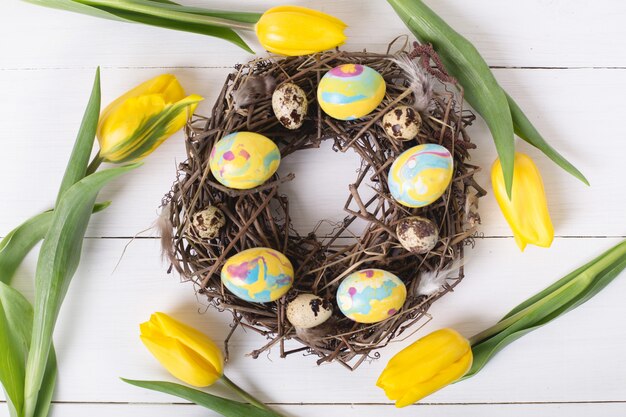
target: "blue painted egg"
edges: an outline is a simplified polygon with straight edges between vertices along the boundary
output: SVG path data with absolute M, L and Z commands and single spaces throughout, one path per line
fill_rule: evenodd
M 249 132 L 236 132 L 228 135 L 217 142 L 213 148 L 209 157 L 209 164 L 211 171 L 218 182 L 230 188 L 237 189 L 250 189 L 263 184 L 277 171 L 281 158 L 277 145 L 270 139 L 260 134 Z
M 398 277 L 391 273 L 380 269 L 365 269 L 351 274 L 342 281 L 337 291 L 337 304 L 344 315 L 354 321 L 361 323 L 376 323 L 391 317 L 401 309 L 405 302 L 407 293 L 405 285 Z
M 344 64 L 332 69 L 325 74 L 318 85 L 317 94 L 318 102 L 324 112 L 335 119 L 344 120 L 352 120 L 365 116 L 373 111 L 381 102 L 385 95 L 386 85 L 382 76 L 376 71 L 369 67 L 357 64 Z
M 388 186 L 393 198 L 401 204 L 410 207 L 421 207 L 429 205 L 442 196 L 452 180 L 454 163 L 452 155 L 445 147 L 435 144 L 423 144 L 411 148 L 402 153 L 393 163 L 388 174 Z
M 288 292 L 292 285 L 294 278 L 294 272 L 291 262 L 282 253 L 270 248 L 259 247 L 242 251 L 228 259 L 221 270 L 221 280 L 225 287 L 238 297 L 247 301 L 260 303 L 275 301 Z

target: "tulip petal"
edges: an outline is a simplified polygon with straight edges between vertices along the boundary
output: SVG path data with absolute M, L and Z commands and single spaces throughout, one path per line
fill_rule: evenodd
M 174 133 L 183 127 L 203 97 L 196 95 L 191 95 L 173 104 L 167 104 L 162 94 L 155 94 L 129 99 L 118 107 L 115 112 L 106 120 L 102 122 L 102 134 L 99 138 L 101 145 L 101 156 L 109 162 L 124 163 L 140 160 L 156 149 L 164 141 Z
M 314 16 L 319 19 L 324 20 L 343 29 L 344 29 L 348 26 L 344 22 L 337 18 L 333 16 L 317 10 L 299 6 L 287 5 L 277 6 L 267 10 L 264 14 L 268 14 L 285 12 L 298 13 L 298 14 Z
M 158 326 L 155 324 L 155 320 L 153 318 L 154 314 L 152 317 L 151 315 L 150 321 L 145 322 L 140 324 L 140 335 L 142 336 L 151 337 L 153 338 L 162 335 L 162 333 Z
M 212 365 L 215 370 L 221 375 L 223 371 L 223 357 L 221 351 L 215 343 L 207 336 L 203 333 L 170 317 L 166 314 L 158 312 L 152 315 L 150 322 L 154 324 L 166 336 L 176 339 L 183 345 L 195 352 Z
M 525 240 L 517 230 L 512 228 L 512 230 L 514 235 L 514 239 L 519 248 L 522 252 L 524 251 L 527 245 L 527 241 Z
M 408 362 L 402 367 L 398 366 L 389 369 L 389 373 L 387 376 L 387 381 L 393 381 L 388 385 L 395 384 L 403 386 L 422 383 L 431 379 L 435 375 L 445 369 L 451 363 L 455 362 L 467 352 L 468 347 L 459 354 L 450 354 L 459 352 L 455 348 L 451 348 L 440 351 L 434 350 L 430 351 L 430 357 L 426 360 Z
M 266 11 L 256 25 L 256 34 L 264 48 L 271 52 L 290 56 L 310 54 L 332 48 L 344 43 L 346 38 L 343 31 L 346 27 L 345 23 L 334 17 L 318 11 L 306 8 L 294 6 L 281 6 Z
M 451 363 L 456 361 L 464 355 L 470 347 L 468 341 L 457 332 L 451 329 L 440 329 L 420 339 L 401 351 L 392 358 L 379 378 L 380 382 L 391 381 L 401 384 L 408 382 L 417 383 L 427 380 Z
M 173 338 L 165 336 L 160 336 L 150 337 L 141 335 L 141 339 L 144 344 L 161 364 L 166 369 L 174 376 L 188 384 L 197 387 L 205 387 L 213 384 L 222 375 L 213 368 L 212 364 L 208 363 L 198 354 L 184 345 L 179 341 Z
M 396 401 L 396 407 L 401 408 L 410 405 L 439 390 L 461 378 L 470 368 L 472 363 L 472 353 L 469 349 L 459 360 L 453 363 L 424 383 L 417 384 L 410 388 L 401 398 Z
M 202 97 L 195 95 L 185 97 L 185 92 L 175 76 L 169 74 L 165 74 L 147 81 L 132 89 L 114 101 L 102 112 L 97 132 L 97 136 L 100 143 L 100 156 L 106 161 L 116 163 L 134 162 L 146 156 L 159 146 L 166 139 L 184 126 Z
M 140 84 L 122 95 L 108 105 L 101 114 L 100 119 L 107 119 L 113 111 L 123 103 L 130 98 L 135 98 L 144 95 L 159 94 L 165 91 L 169 91 L 167 95 L 169 99 L 169 103 L 175 102 L 181 100 L 185 95 L 185 94 L 175 76 L 171 74 L 162 74 Z M 178 83 L 178 90 L 173 86 Z
M 510 200 L 506 193 L 500 160 L 496 160 L 493 165 L 491 176 L 494 194 L 502 212 L 513 232 L 516 242 L 523 252 L 528 243 L 542 247 L 549 247 L 553 241 L 554 229 L 549 214 L 542 180 L 538 169 L 530 157 L 522 153 L 515 153 L 514 165 L 513 188 Z
M 470 368 L 472 360 L 472 351 L 468 340 L 452 329 L 441 329 L 423 337 L 407 347 L 393 357 L 379 377 L 376 385 L 382 388 L 389 399 L 397 401 L 396 406 L 401 407 L 410 404 L 462 377 Z
M 181 85 L 178 81 L 174 75 L 162 79 L 162 85 L 158 86 L 158 90 L 163 96 L 166 103 L 170 104 L 175 103 L 185 98 L 186 94 Z
M 132 139 L 136 134 L 139 129 L 158 115 L 165 109 L 166 105 L 163 94 L 153 94 L 143 95 L 136 97 L 131 97 L 122 102 L 107 118 L 102 119 L 99 129 L 100 154 L 106 159 L 110 161 L 122 161 L 124 156 L 139 138 Z

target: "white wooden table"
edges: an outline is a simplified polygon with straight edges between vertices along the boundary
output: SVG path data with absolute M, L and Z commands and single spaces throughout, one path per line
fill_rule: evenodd
M 521 142 L 517 147 L 533 156 L 543 174 L 557 236 L 550 250 L 531 247 L 520 254 L 491 194 L 481 201 L 483 237 L 470 252 L 466 278 L 457 291 L 435 304 L 431 311 L 434 318 L 421 332 L 449 325 L 469 336 L 493 323 L 510 308 L 626 236 L 624 165 L 626 138 L 622 124 L 626 106 L 626 3 L 616 0 L 496 0 L 428 1 L 441 16 L 478 46 L 503 86 L 517 99 L 546 137 L 587 175 L 593 187 L 587 188 Z M 0 9 L 0 236 L 31 215 L 51 206 L 85 106 L 96 65 L 102 66 L 103 100 L 105 104 L 135 84 L 166 71 L 177 75 L 187 90 L 207 97 L 197 112 L 208 112 L 231 66 L 252 56 L 221 40 L 144 26 L 119 23 L 34 6 L 14 0 L 3 0 Z M 255 360 L 244 355 L 264 342 L 255 334 L 236 333 L 227 372 L 251 392 L 291 416 L 527 416 L 624 416 L 626 412 L 626 302 L 626 275 L 620 278 L 588 304 L 516 342 L 500 354 L 475 378 L 439 392 L 417 405 L 396 411 L 374 383 L 387 360 L 411 340 L 395 343 L 381 352 L 382 358 L 350 373 L 338 365 L 316 366 L 313 357 L 295 356 L 282 361 L 275 352 Z M 170 379 L 138 340 L 138 324 L 155 311 L 164 311 L 205 331 L 220 341 L 228 334 L 228 316 L 206 309 L 191 287 L 165 272 L 154 231 L 131 243 L 118 268 L 114 268 L 130 238 L 153 224 L 161 198 L 174 179 L 176 162 L 184 159 L 183 137 L 179 134 L 148 158 L 143 168 L 108 187 L 101 197 L 115 201 L 109 209 L 94 217 L 88 230 L 83 259 L 63 307 L 55 338 L 60 365 L 53 417 L 96 416 L 208 416 L 207 410 L 124 384 L 117 378 Z M 285 160 L 281 170 L 298 175 L 288 192 L 295 205 L 297 227 L 307 232 L 320 218 L 339 219 L 348 186 L 359 163 L 353 154 L 336 154 L 328 148 L 303 152 Z M 395 35 L 409 33 L 385 1 L 295 1 L 333 14 L 349 23 L 347 48 L 382 52 Z M 484 124 L 479 121 L 470 131 L 479 148 L 471 157 L 486 170 L 478 177 L 481 184 L 490 189 L 487 173 L 496 153 Z M 282 1 L 255 1 L 236 2 L 199 0 L 195 3 L 214 7 L 263 10 Z M 36 257 L 31 255 L 19 272 L 16 284 L 30 298 Z M 0 416 L 9 415 L 2 405 Z M 319 182 L 309 180 L 314 172 Z

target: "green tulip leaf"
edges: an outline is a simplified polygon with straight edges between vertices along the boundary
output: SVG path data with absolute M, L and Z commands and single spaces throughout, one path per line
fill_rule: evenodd
M 162 381 L 143 381 L 126 379 L 122 378 L 123 382 L 139 387 L 172 395 L 186 400 L 216 412 L 226 417 L 277 417 L 280 415 L 273 412 L 259 408 L 249 404 L 240 402 L 217 396 L 184 386 L 179 384 Z
M 539 302 L 557 291 L 575 279 L 584 271 L 590 267 L 599 259 L 597 258 L 590 262 L 570 273 L 545 289 L 521 303 L 504 316 L 500 321 L 501 322 L 511 318 L 512 317 L 517 316 Z
M 53 217 L 52 211 L 47 211 L 29 219 L 9 233 L 0 243 L 0 281 L 9 285 L 15 272 L 25 257 L 38 242 L 43 239 L 49 228 Z M 98 67 L 95 77 L 91 93 L 71 155 L 57 197 L 57 202 L 68 188 L 85 176 L 96 133 L 100 109 L 100 75 Z M 93 209 L 94 213 L 107 207 L 111 202 L 96 204 Z
M 551 146 L 546 141 L 530 121 L 516 102 L 507 94 L 506 96 L 508 101 L 512 116 L 515 132 L 520 138 L 538 149 L 563 169 L 587 185 L 590 183 L 582 173 Z
M 183 10 L 189 13 L 219 18 L 244 23 L 257 23 L 262 14 L 261 13 L 247 12 L 237 12 L 218 10 L 214 10 L 195 7 L 183 6 L 170 0 L 149 0 L 153 3 L 159 3 L 177 6 L 179 10 Z
M 82 4 L 79 2 L 71 0 L 23 0 L 29 3 L 45 7 L 63 10 L 79 13 L 112 20 L 123 20 L 122 18 L 99 9 L 86 5 Z
M 5 284 L 0 282 L 0 381 L 4 389 L 9 407 L 12 416 L 23 416 L 24 400 L 24 384 L 26 361 L 31 339 L 33 316 L 33 308 L 21 293 Z M 43 400 L 38 406 L 42 410 L 35 417 L 46 417 L 56 378 L 56 357 L 53 349 L 51 351 L 44 377 L 44 388 L 40 394 Z
M 97 172 L 84 178 L 72 186 L 64 193 L 55 210 L 51 225 L 41 248 L 36 271 L 35 288 L 34 319 L 31 349 L 28 356 L 25 387 L 26 402 L 25 407 L 27 417 L 32 417 L 35 411 L 38 395 L 44 376 L 45 368 L 52 341 L 52 336 L 61 305 L 80 260 L 83 239 L 98 192 L 110 181 L 131 170 L 136 168 L 141 164 L 133 164 Z
M 87 170 L 96 134 L 99 119 L 101 98 L 100 75 L 100 69 L 97 67 L 92 89 L 74 145 L 60 188 L 57 197 L 57 204 L 64 192 L 75 183 L 85 177 Z
M 201 34 L 220 38 L 231 42 L 251 53 L 254 53 L 241 37 L 233 29 L 253 30 L 256 22 L 260 19 L 261 14 L 257 13 L 223 11 L 184 6 L 168 0 L 128 0 L 124 1 L 114 0 L 25 0 L 35 4 L 116 20 L 141 23 L 159 27 Z
M 41 386 L 39 393 L 34 415 L 33 417 L 48 417 L 56 382 L 57 368 L 57 363 L 56 354 L 53 347 L 52 347 L 47 361 Z
M 567 275 L 541 292 L 518 305 L 494 326 L 480 333 L 472 338 L 472 348 L 474 359 L 471 369 L 462 379 L 466 379 L 478 373 L 496 353 L 520 337 L 548 323 L 589 300 L 617 277 L 626 267 L 626 241 L 623 241 L 587 264 Z
M 574 297 L 580 292 L 581 288 L 577 285 L 568 285 L 554 297 L 548 298 L 537 304 L 522 314 L 518 320 L 507 326 L 498 333 L 482 342 L 473 344 L 472 349 L 474 359 L 471 368 L 463 378 L 468 378 L 479 372 L 494 355 L 508 345 L 522 336 L 542 326 L 547 323 L 546 319 L 562 309 L 568 302 L 568 300 Z
M 431 43 L 439 55 L 447 71 L 457 79 L 463 88 L 467 102 L 482 116 L 491 131 L 503 168 L 505 183 L 509 197 L 512 183 L 514 148 L 513 132 L 523 140 L 537 148 L 563 169 L 589 186 L 589 182 L 582 173 L 547 143 L 513 99 L 500 87 L 487 64 L 473 45 L 466 39 L 456 32 L 444 21 L 420 0 L 387 0 L 417 38 L 423 42 Z
M 458 80 L 464 91 L 464 97 L 471 106 L 483 117 L 491 132 L 502 166 L 507 193 L 510 198 L 513 179 L 514 155 L 514 130 L 512 118 L 507 98 L 487 64 L 475 47 L 465 38 L 453 29 L 432 10 L 420 0 L 387 0 L 410 30 L 421 42 L 430 43 L 439 55 L 447 71 Z
M 100 8 L 127 20 L 158 27 L 210 36 L 222 39 L 230 42 L 240 47 L 250 53 L 255 53 L 240 36 L 233 30 L 229 28 L 193 23 L 184 22 L 174 19 L 166 19 L 149 15 L 136 13 L 104 7 Z
M 0 243 L 0 282 L 10 285 L 13 277 L 17 269 L 23 260 L 30 251 L 39 241 L 43 239 L 51 223 L 52 217 L 52 211 L 47 211 L 31 218 L 10 232 Z
M 37 243 L 44 238 L 51 226 L 54 216 L 53 211 L 47 211 L 31 218 L 9 233 L 0 243 L 0 358 L 0 379 L 7 395 L 11 415 L 23 416 L 25 403 L 24 393 L 26 364 L 31 340 L 33 320 L 33 309 L 26 299 L 18 292 L 8 286 L 21 262 Z M 100 98 L 99 71 L 97 71 L 92 92 L 70 160 L 59 191 L 59 199 L 65 190 L 84 177 L 92 148 L 99 114 Z M 50 347 L 45 359 L 41 384 L 35 405 L 34 417 L 47 417 L 55 385 L 57 364 L 54 349 Z M 93 206 L 94 212 L 108 207 L 108 203 Z
M 0 282 L 10 285 L 13 277 L 17 269 L 23 260 L 36 244 L 44 238 L 51 224 L 53 216 L 52 210 L 38 214 L 31 218 L 10 232 L 0 243 Z M 108 207 L 111 203 L 111 201 L 96 204 L 93 209 L 93 214 L 101 211 Z
M 511 320 L 512 317 L 518 316 L 522 313 L 538 303 L 551 297 L 575 280 L 579 281 L 587 280 L 591 280 L 589 285 L 603 282 L 599 279 L 591 279 L 591 274 L 595 272 L 600 273 L 604 267 L 610 266 L 612 261 L 622 259 L 619 257 L 623 254 L 624 248 L 624 242 L 612 248 L 554 283 L 542 291 L 521 303 L 506 314 L 500 322 Z
M 28 347 L 30 340 L 33 315 L 32 307 L 22 294 L 4 283 L 0 283 L 0 381 L 4 388 L 10 407 L 18 416 L 22 415 L 24 404 L 25 359 L 28 353 Z

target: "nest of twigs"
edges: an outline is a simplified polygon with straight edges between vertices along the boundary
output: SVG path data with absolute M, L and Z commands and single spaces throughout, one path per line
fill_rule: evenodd
M 455 287 L 463 277 L 463 246 L 469 243 L 479 220 L 476 210 L 477 200 L 484 192 L 472 178 L 478 167 L 468 163 L 468 150 L 474 148 L 465 130 L 475 117 L 463 107 L 462 92 L 447 72 L 430 46 L 414 44 L 412 50 L 390 54 L 336 51 L 300 57 L 258 59 L 237 67 L 228 77 L 209 117 L 195 116 L 186 129 L 188 160 L 180 165 L 177 179 L 164 201 L 164 248 L 174 268 L 219 310 L 232 312 L 233 328 L 226 342 L 238 327 L 252 330 L 267 338 L 266 342 L 250 354 L 255 358 L 272 347 L 279 349 L 281 358 L 300 351 L 315 355 L 318 363 L 336 361 L 353 370 L 367 358 L 380 356 L 373 350 L 384 346 L 428 315 L 430 305 Z M 276 142 L 284 159 L 300 149 L 317 148 L 325 140 L 333 141 L 333 148 L 339 152 L 357 152 L 362 159 L 361 167 L 353 183 L 346 186 L 345 218 L 329 236 L 301 235 L 291 226 L 288 196 L 280 194 L 280 184 L 293 179 L 297 173 L 280 177 L 276 174 L 262 186 L 248 190 L 229 189 L 217 182 L 210 172 L 208 160 L 214 144 L 228 134 L 237 131 L 259 132 Z M 392 162 L 402 151 L 421 143 L 438 143 L 453 153 L 455 168 L 452 183 L 441 199 L 423 208 L 409 209 L 392 200 L 387 185 L 387 173 Z M 252 247 L 271 247 L 285 254 L 294 265 L 295 279 L 292 289 L 278 301 L 269 303 L 250 303 L 234 296 L 220 282 L 220 269 L 230 256 Z M 378 71 L 387 83 L 387 94 L 376 110 L 367 116 L 353 121 L 338 121 L 322 113 L 316 101 L 316 89 L 321 77 L 331 68 L 344 63 L 364 64 Z M 403 309 L 387 320 L 373 324 L 359 324 L 343 316 L 336 305 L 335 294 L 341 280 L 350 273 L 365 268 L 380 268 L 399 276 L 406 285 L 408 294 Z M 427 109 L 421 112 L 423 122 L 418 138 L 405 142 L 389 139 L 383 130 L 382 117 L 397 105 L 415 105 L 413 76 L 391 59 L 405 56 L 424 72 L 434 87 Z M 292 131 L 283 127 L 273 114 L 270 90 L 247 94 L 246 103 L 237 102 L 237 90 L 250 87 L 251 79 L 269 81 L 260 84 L 273 87 L 288 81 L 299 85 L 307 94 L 309 109 L 303 127 Z M 428 217 L 439 226 L 440 242 L 425 256 L 408 252 L 398 243 L 395 228 L 400 219 L 413 215 Z M 286 318 L 286 304 L 300 293 L 314 293 L 334 305 L 333 317 L 322 325 L 308 330 L 295 329 Z M 193 214 L 214 205 L 225 214 L 226 223 L 215 239 L 199 239 L 189 228 Z M 420 284 L 425 274 L 440 279 L 438 290 L 424 293 Z M 346 230 L 357 219 L 363 219 L 367 224 L 360 236 L 354 236 Z M 304 346 L 287 349 L 286 339 L 295 339 Z

